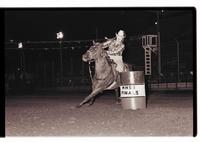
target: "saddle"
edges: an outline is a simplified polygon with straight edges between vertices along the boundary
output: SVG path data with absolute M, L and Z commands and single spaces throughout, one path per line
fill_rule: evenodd
M 117 81 L 119 74 L 120 73 L 116 70 L 117 64 L 113 61 L 115 60 L 113 60 L 107 55 L 106 57 L 108 61 L 112 67 L 112 70 L 114 75 L 115 81 Z

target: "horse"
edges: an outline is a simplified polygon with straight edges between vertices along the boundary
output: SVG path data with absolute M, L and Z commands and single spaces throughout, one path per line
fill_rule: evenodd
M 119 72 L 115 69 L 116 67 L 116 63 L 112 60 L 109 57 L 106 51 L 102 47 L 104 46 L 100 43 L 97 43 L 93 42 L 93 46 L 91 46 L 82 56 L 82 60 L 85 62 L 95 61 L 95 72 L 93 78 L 91 78 L 92 82 L 92 92 L 77 106 L 78 108 L 85 104 L 89 102 L 89 105 L 92 105 L 94 102 L 95 98 L 97 95 L 105 90 L 115 90 L 116 94 L 116 99 L 119 104 L 119 102 L 120 100 L 118 96 L 118 88 L 120 85 L 120 77 Z M 124 64 L 124 71 L 129 71 L 129 66 L 126 64 Z

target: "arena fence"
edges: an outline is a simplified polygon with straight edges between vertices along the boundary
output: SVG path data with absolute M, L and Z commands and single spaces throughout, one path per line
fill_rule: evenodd
M 17 43 L 12 43 L 6 44 L 5 51 L 5 86 L 6 90 L 17 90 L 46 88 L 67 87 L 75 88 L 80 87 L 82 88 L 90 86 L 91 84 L 90 78 L 88 70 L 88 63 L 82 62 L 82 55 L 92 44 L 92 42 L 87 42 L 62 43 L 62 55 L 63 59 L 62 64 L 63 73 L 61 76 L 61 67 L 60 56 L 61 50 L 60 46 L 58 42 L 36 43 L 25 43 L 26 48 L 21 49 L 17 48 Z M 148 77 L 149 87 L 152 89 L 193 89 L 193 65 L 191 62 L 191 58 L 188 54 L 191 50 L 185 51 L 180 51 L 180 55 L 179 72 L 177 72 L 177 58 L 175 53 L 176 51 L 176 42 L 165 44 L 161 44 L 163 48 L 161 54 L 166 56 L 162 56 L 162 71 L 163 73 L 159 78 L 156 71 L 157 69 L 156 56 L 154 55 L 154 60 L 152 61 L 153 73 L 151 77 Z M 139 53 L 143 54 L 143 49 L 136 46 L 141 42 L 136 43 L 134 40 L 134 43 L 131 42 L 127 43 L 125 58 L 126 62 L 132 65 L 134 70 L 144 70 L 144 60 L 143 56 L 136 55 Z M 190 46 L 190 41 L 186 41 L 182 45 Z M 187 57 L 187 60 L 184 60 L 184 57 Z M 135 52 L 136 47 L 138 52 Z M 90 66 L 94 67 L 93 64 Z

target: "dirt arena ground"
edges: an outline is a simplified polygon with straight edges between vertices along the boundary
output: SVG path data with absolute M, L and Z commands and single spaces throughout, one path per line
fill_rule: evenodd
M 116 105 L 114 94 L 106 93 L 98 98 L 92 107 L 86 105 L 81 108 L 74 107 L 88 94 L 86 92 L 75 94 L 77 93 L 61 92 L 42 92 L 34 94 L 14 95 L 7 95 L 5 101 L 6 105 L 5 110 L 6 108 L 6 136 L 67 136 L 65 137 L 72 136 L 193 136 L 193 95 L 192 91 L 183 92 L 160 92 L 152 92 L 148 98 L 147 108 L 139 110 L 124 110 L 121 105 Z

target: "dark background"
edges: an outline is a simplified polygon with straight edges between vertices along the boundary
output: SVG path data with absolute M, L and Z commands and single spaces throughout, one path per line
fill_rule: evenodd
M 75 78 L 80 81 L 79 77 L 84 80 L 88 78 L 88 68 L 87 64 L 81 61 L 81 56 L 92 44 L 92 40 L 103 40 L 105 36 L 111 38 L 121 29 L 125 31 L 127 36 L 125 42 L 126 49 L 123 54 L 124 61 L 134 66 L 135 70 L 144 70 L 144 50 L 141 43 L 141 35 L 156 34 L 159 30 L 161 37 L 161 71 L 166 82 L 166 79 L 171 79 L 170 82 L 177 82 L 177 70 L 178 66 L 177 47 L 177 40 L 179 44 L 179 77 L 181 77 L 183 81 L 192 75 L 190 73 L 193 69 L 193 65 L 195 45 L 194 35 L 196 34 L 195 27 L 195 8 L 109 8 L 79 8 L 41 9 L 27 8 L 25 9 L 5 9 L 5 15 L 4 19 L 5 29 L 4 33 L 5 37 L 5 52 L 6 74 L 13 74 L 20 74 L 24 70 L 37 82 L 41 82 L 35 84 L 42 84 L 45 86 L 51 82 L 56 82 L 56 78 L 60 75 L 60 67 L 59 44 L 55 34 L 61 30 L 64 34 L 64 38 L 62 43 L 63 53 L 64 75 L 67 84 Z M 152 77 L 157 78 L 158 72 L 158 56 L 152 53 Z M 17 49 L 19 41 L 23 43 L 23 49 Z M 159 13 L 159 29 L 155 23 L 157 20 L 157 13 Z M 23 58 L 24 63 L 21 62 Z
M 77 9 L 68 8 L 64 9 L 5 9 L 5 33 L 6 41 L 11 40 L 9 39 L 26 41 L 29 40 L 39 41 L 48 40 L 55 40 L 55 33 L 61 30 L 65 33 L 65 40 L 76 40 L 91 39 L 95 39 L 96 35 L 96 31 L 98 28 L 98 38 L 104 38 L 104 36 L 113 37 L 116 32 L 120 29 L 123 29 L 129 37 L 130 36 L 151 33 L 155 32 L 156 30 L 155 22 L 157 18 L 156 16 L 156 12 L 160 12 L 160 28 L 162 35 L 162 39 L 165 41 L 169 40 L 172 38 L 188 38 L 192 39 L 193 25 L 193 15 L 194 9 L 164 9 L 146 9 L 122 8 L 116 9 L 118 8 L 103 9 L 105 8 Z

